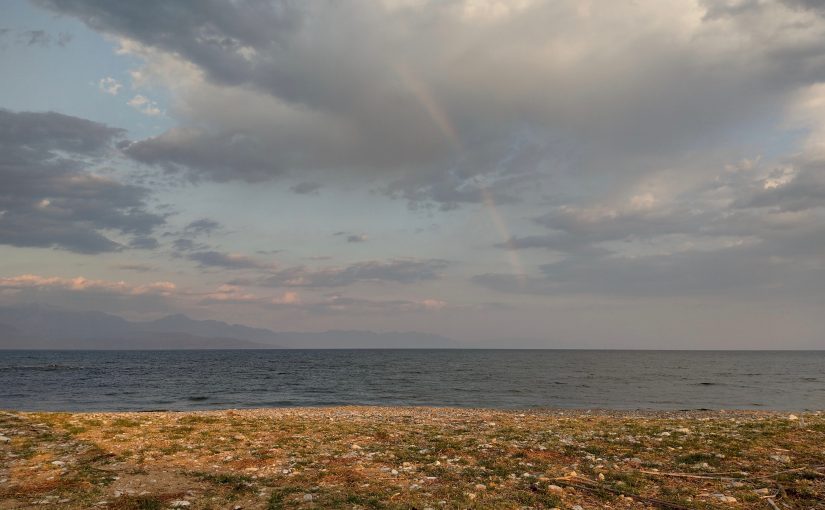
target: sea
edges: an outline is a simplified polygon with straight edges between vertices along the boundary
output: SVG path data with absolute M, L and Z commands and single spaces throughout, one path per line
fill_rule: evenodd
M 192 350 L 184 351 L 0 351 L 0 409 L 66 411 L 110 411 L 193 410 L 270 407 L 360 405 L 397 406 L 435 406 L 520 409 L 540 408 L 693 410 L 704 409 L 825 410 L 825 351 L 628 351 L 594 350 Z

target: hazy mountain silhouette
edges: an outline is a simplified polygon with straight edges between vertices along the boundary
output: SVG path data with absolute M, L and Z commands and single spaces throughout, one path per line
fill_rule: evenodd
M 334 348 L 456 348 L 462 345 L 442 336 L 413 332 L 328 331 L 320 332 L 280 332 L 211 320 L 195 320 L 179 313 L 152 321 L 130 321 L 116 315 L 92 311 L 77 311 L 42 305 L 24 305 L 0 308 L 0 349 L 221 349 Z

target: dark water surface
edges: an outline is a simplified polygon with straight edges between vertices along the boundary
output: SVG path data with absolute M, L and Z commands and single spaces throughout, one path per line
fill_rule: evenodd
M 554 407 L 637 409 L 751 408 L 789 410 L 825 409 L 825 351 L 798 352 L 491 350 L 240 350 L 236 351 L 0 351 L 0 408 L 30 410 L 179 410 L 283 406 L 368 405 L 418 405 L 509 408 Z

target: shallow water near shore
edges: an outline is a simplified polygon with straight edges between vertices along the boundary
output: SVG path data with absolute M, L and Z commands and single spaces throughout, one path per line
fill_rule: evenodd
M 232 351 L 0 351 L 0 408 L 26 410 L 96 411 L 101 410 L 174 410 L 337 405 L 412 405 L 505 408 L 550 407 L 620 409 L 747 409 L 786 410 L 825 409 L 825 351 L 670 351 L 528 350 L 240 350 Z

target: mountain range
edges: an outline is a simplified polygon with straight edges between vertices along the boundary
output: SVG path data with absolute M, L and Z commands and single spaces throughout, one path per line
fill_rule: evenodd
M 182 314 L 175 314 L 151 321 L 130 321 L 122 317 L 97 311 L 78 311 L 55 307 L 34 304 L 0 308 L 0 349 L 110 349 L 115 350 L 138 349 L 286 349 L 305 348 L 309 349 L 360 348 L 460 348 L 461 344 L 448 338 L 437 335 L 414 332 L 382 332 L 347 330 L 334 330 L 318 332 L 281 332 L 212 320 L 196 320 Z

